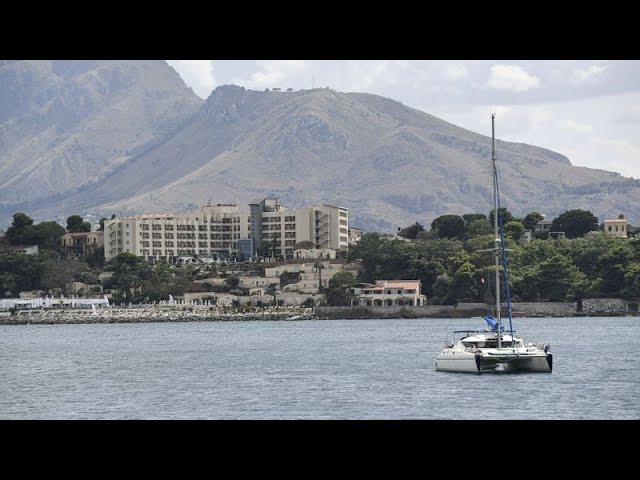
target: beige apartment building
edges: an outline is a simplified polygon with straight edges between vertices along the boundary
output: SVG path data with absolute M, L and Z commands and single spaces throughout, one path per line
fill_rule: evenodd
M 269 247 L 269 252 L 277 257 L 293 258 L 294 244 L 303 241 L 311 241 L 318 248 L 340 249 L 348 247 L 348 212 L 346 208 L 329 205 L 321 205 L 295 209 L 289 209 L 279 204 L 277 198 L 272 197 L 249 203 L 249 211 L 241 211 L 237 204 L 206 205 L 199 211 L 181 214 L 147 214 L 106 220 L 104 230 L 105 260 L 109 260 L 124 251 L 148 259 L 168 259 L 177 257 L 220 258 L 234 258 L 245 259 L 255 255 L 261 246 Z

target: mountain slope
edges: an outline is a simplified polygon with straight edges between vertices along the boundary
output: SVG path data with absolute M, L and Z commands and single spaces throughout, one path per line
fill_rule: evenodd
M 120 172 L 120 178 L 140 178 L 136 173 L 155 164 L 166 172 L 145 183 L 133 194 L 107 205 L 107 211 L 161 211 L 192 208 L 208 200 L 246 202 L 257 196 L 275 194 L 290 206 L 322 202 L 337 203 L 351 208 L 354 221 L 364 226 L 391 229 L 418 221 L 426 222 L 443 213 L 488 212 L 492 207 L 490 200 L 490 138 L 466 130 L 391 100 L 370 94 L 340 93 L 325 89 L 295 92 L 253 92 L 232 85 L 216 89 L 198 115 L 186 129 L 165 143 L 163 147 L 138 159 Z M 553 216 L 569 208 L 587 208 L 602 216 L 612 216 L 622 212 L 632 216 L 634 206 L 640 203 L 640 183 L 611 172 L 572 166 L 567 158 L 555 152 L 527 145 L 497 141 L 503 195 L 502 202 L 516 214 L 525 214 L 534 209 Z
M 487 213 L 492 207 L 490 199 L 490 138 L 464 129 L 390 99 L 363 93 L 339 93 L 326 88 L 293 92 L 260 92 L 229 85 L 218 87 L 196 113 L 177 130 L 160 137 L 126 158 L 110 173 L 61 196 L 54 202 L 31 202 L 24 211 L 37 211 L 46 217 L 89 211 L 101 215 L 188 210 L 209 201 L 245 203 L 263 195 L 276 195 L 290 207 L 326 202 L 351 208 L 351 224 L 369 229 L 391 230 L 419 221 L 426 225 L 439 214 L 480 212 Z M 552 217 L 572 207 L 592 210 L 601 219 L 625 213 L 632 223 L 640 205 L 640 182 L 610 172 L 573 166 L 565 156 L 547 149 L 497 140 L 497 146 L 503 205 L 518 216 L 536 210 Z
M 163 61 L 5 61 L 0 64 L 0 187 L 0 204 L 11 205 L 46 199 L 108 175 L 139 148 L 174 129 L 198 109 L 202 102 L 182 81 L 175 71 Z

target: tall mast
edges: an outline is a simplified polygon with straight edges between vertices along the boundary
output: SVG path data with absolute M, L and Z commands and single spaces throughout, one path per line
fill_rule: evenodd
M 494 234 L 495 238 L 494 243 L 495 284 L 496 296 L 495 294 L 496 308 L 497 330 L 497 347 L 501 349 L 501 323 L 500 300 L 500 285 L 499 258 L 501 247 L 501 240 L 499 235 L 498 222 L 498 189 L 496 160 L 495 145 L 495 133 L 494 122 L 495 114 L 492 114 L 492 158 L 493 180 L 494 210 Z

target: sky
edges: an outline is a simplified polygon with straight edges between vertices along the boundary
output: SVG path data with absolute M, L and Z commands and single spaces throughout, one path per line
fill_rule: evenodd
M 462 127 L 489 136 L 491 132 L 490 113 L 496 113 L 496 137 L 508 141 L 526 143 L 556 151 L 568 157 L 573 165 L 613 171 L 627 177 L 640 178 L 640 60 L 528 60 L 524 61 L 458 60 L 414 61 L 410 60 L 168 60 L 170 64 L 198 96 L 205 98 L 219 85 L 233 84 L 256 90 L 274 87 L 300 89 L 327 87 L 343 92 L 366 92 L 388 97 Z

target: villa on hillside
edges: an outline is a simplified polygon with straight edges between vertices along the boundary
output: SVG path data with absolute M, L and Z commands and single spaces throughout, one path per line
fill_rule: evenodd
M 61 241 L 66 254 L 71 257 L 84 257 L 95 250 L 104 246 L 104 231 L 95 231 L 93 232 L 87 232 L 67 233 L 62 236 Z
M 622 214 L 615 219 L 604 220 L 603 224 L 605 232 L 618 237 L 627 238 L 628 226 L 628 222 Z
M 369 284 L 363 283 L 351 289 L 354 296 L 353 305 L 368 306 L 423 306 L 427 304 L 427 297 L 421 294 L 421 284 L 420 280 L 376 280 L 376 284 Z

